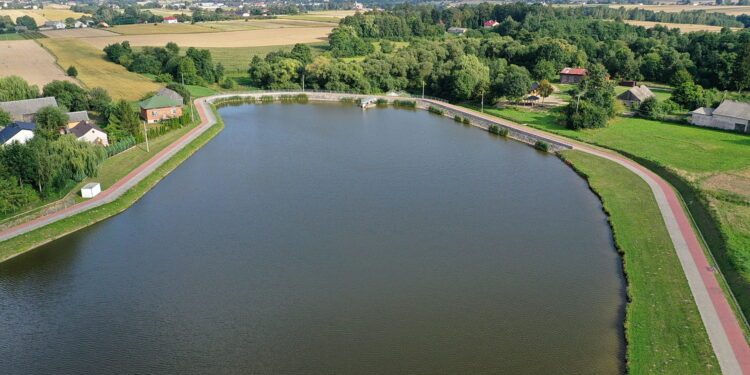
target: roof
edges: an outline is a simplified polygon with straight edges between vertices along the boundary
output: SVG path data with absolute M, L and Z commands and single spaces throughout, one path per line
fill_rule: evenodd
M 100 185 L 100 183 L 96 182 L 92 182 L 83 186 L 82 189 L 86 189 L 86 190 L 95 188 L 96 187 Z
M 587 74 L 588 70 L 584 68 L 574 68 L 566 67 L 560 71 L 560 74 L 573 75 L 582 76 Z
M 76 138 L 80 138 L 92 129 L 93 129 L 106 134 L 103 130 L 94 124 L 88 121 L 81 121 L 75 126 L 69 129 L 68 128 L 68 134 L 73 134 Z
M 692 114 L 696 114 L 701 115 L 711 116 L 714 110 L 713 108 L 703 107 L 701 107 L 697 109 L 688 113 Z
M 30 99 L 5 102 L 0 102 L 0 109 L 4 110 L 12 115 L 19 115 L 34 114 L 41 108 L 49 106 L 58 107 L 57 103 L 54 97 L 43 97 L 45 98 Z
M 631 100 L 635 99 L 639 101 L 642 101 L 650 97 L 654 96 L 650 89 L 645 85 L 631 87 L 628 91 L 624 92 L 617 97 L 625 100 Z
M 139 103 L 141 109 L 152 109 L 172 107 L 181 107 L 182 103 L 168 97 L 159 95 L 155 95 Z
M 500 24 L 496 21 L 494 20 L 491 20 L 484 22 L 484 26 L 492 26 Z
M 713 115 L 717 115 L 729 117 L 737 118 L 745 120 L 750 120 L 750 103 L 742 102 L 731 100 L 725 100 L 713 111 Z
M 35 124 L 31 123 L 17 121 L 12 123 L 0 131 L 0 143 L 4 144 L 11 139 L 17 134 L 22 131 L 25 130 L 33 131 L 35 128 Z
M 468 30 L 467 28 L 455 27 L 449 27 L 447 31 L 450 33 L 453 32 L 457 32 L 464 33 Z
M 177 18 L 175 17 L 164 17 L 163 20 L 177 20 Z
M 533 82 L 530 87 L 530 90 L 533 91 L 537 90 L 539 87 L 539 83 L 537 82 Z
M 89 119 L 88 112 L 86 111 L 78 111 L 74 112 L 68 112 L 67 114 L 69 118 L 68 122 L 75 122 L 88 121 Z
M 179 94 L 175 91 L 167 88 L 165 87 L 161 87 L 157 90 L 156 95 L 167 97 L 179 102 L 180 103 L 184 103 L 184 98 Z

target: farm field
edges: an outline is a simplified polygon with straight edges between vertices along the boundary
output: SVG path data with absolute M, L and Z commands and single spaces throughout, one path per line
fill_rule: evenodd
M 325 11 L 312 11 L 304 14 L 311 16 L 329 17 L 338 18 L 342 18 L 356 14 L 359 11 L 353 10 L 329 10 Z
M 88 37 L 111 36 L 117 36 L 118 34 L 107 31 L 102 29 L 88 28 L 77 28 L 79 29 L 74 29 L 52 30 L 40 32 L 44 35 L 49 38 L 79 38 Z
M 675 28 L 680 29 L 681 32 L 695 32 L 699 31 L 716 32 L 720 32 L 722 28 L 721 26 L 702 25 L 696 24 L 685 24 L 671 23 L 657 22 L 645 21 L 627 20 L 623 20 L 623 22 L 631 25 L 638 26 L 642 26 L 646 28 L 652 28 L 657 25 L 661 25 L 667 27 L 671 29 Z M 733 30 L 740 30 L 740 28 L 730 28 Z
M 163 46 L 169 42 L 174 42 L 183 47 L 249 47 L 282 45 L 300 43 L 312 43 L 326 41 L 332 29 L 331 27 L 316 27 L 314 28 L 293 28 L 252 30 L 217 33 L 167 34 L 138 35 L 82 38 L 78 39 L 100 50 L 110 44 L 129 41 L 132 46 Z
M 625 5 L 610 5 L 610 8 L 618 8 L 623 7 L 627 9 L 632 9 L 636 8 L 654 11 L 672 12 L 672 13 L 686 11 L 694 11 L 701 10 L 713 13 L 723 13 L 736 16 L 744 14 L 750 14 L 750 6 L 719 6 L 703 5 L 699 6 L 685 5 L 633 5 L 627 4 Z
M 77 83 L 75 80 L 67 76 L 60 67 L 56 64 L 55 57 L 48 52 L 35 42 L 31 40 L 17 40 L 13 41 L 0 41 L 0 76 L 16 75 L 20 76 L 30 83 L 41 87 L 54 80 L 66 80 Z M 17 58 L 22 55 L 24 58 Z
M 56 56 L 60 66 L 76 66 L 79 73 L 78 78 L 83 84 L 90 88 L 97 87 L 104 87 L 114 99 L 125 99 L 129 101 L 139 100 L 144 94 L 158 89 L 159 85 L 138 74 L 128 71 L 122 66 L 105 60 L 103 52 L 83 42 L 79 39 L 70 38 L 66 39 L 53 39 L 49 38 L 38 40 L 42 45 Z
M 253 56 L 264 56 L 270 52 L 281 50 L 290 52 L 294 45 L 274 45 L 272 46 L 250 47 L 226 48 L 206 48 L 211 51 L 214 62 L 221 62 L 226 69 L 227 73 L 238 72 L 245 73 L 249 67 L 249 63 Z M 317 56 L 327 49 L 327 43 L 310 43 L 309 46 L 311 47 L 313 56 Z
M 126 35 L 162 34 L 173 34 L 196 33 L 207 33 L 216 32 L 217 30 L 197 24 L 185 24 L 183 23 L 173 24 L 153 23 L 151 24 L 144 24 L 122 25 L 114 26 L 108 29 L 110 32 Z
M 285 15 L 280 17 L 283 19 L 296 20 L 313 21 L 333 23 L 339 23 L 342 17 L 334 17 L 330 16 L 320 15 L 300 14 L 302 15 Z
M 4 9 L 0 11 L 0 16 L 8 16 L 14 20 L 19 17 L 27 15 L 33 18 L 38 25 L 48 21 L 61 21 L 69 17 L 78 18 L 86 14 L 76 12 L 66 9 L 40 9 L 36 10 L 16 9 Z

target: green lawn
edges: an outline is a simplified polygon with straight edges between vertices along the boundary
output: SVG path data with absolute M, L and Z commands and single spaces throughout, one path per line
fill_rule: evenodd
M 0 34 L 0 40 L 21 40 L 25 39 L 22 34 L 16 33 L 7 33 L 5 34 Z
M 589 180 L 589 184 L 601 197 L 605 209 L 610 215 L 610 220 L 618 248 L 621 252 L 628 280 L 628 292 L 630 299 L 627 310 L 626 327 L 628 372 L 634 374 L 719 374 L 720 370 L 680 264 L 652 193 L 646 182 L 629 170 L 611 161 L 578 151 L 564 151 L 561 156 Z

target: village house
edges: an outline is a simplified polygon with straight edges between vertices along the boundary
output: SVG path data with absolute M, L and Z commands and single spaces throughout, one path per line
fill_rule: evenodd
M 5 145 L 9 145 L 15 143 L 24 144 L 34 137 L 35 123 L 17 121 L 0 130 L 0 144 Z
M 17 121 L 30 122 L 34 122 L 36 114 L 41 108 L 49 106 L 56 107 L 58 106 L 55 97 L 45 97 L 43 98 L 29 99 L 16 101 L 0 102 L 0 110 L 7 112 L 11 115 L 12 120 Z
M 483 25 L 484 28 L 493 28 L 500 25 L 500 23 L 494 20 L 491 20 L 484 22 Z
M 77 111 L 75 112 L 69 112 L 67 113 L 68 117 L 68 122 L 67 127 L 69 128 L 77 125 L 82 121 L 89 121 L 88 111 Z
M 167 24 L 174 24 L 178 23 L 178 21 L 176 17 L 164 17 L 162 23 Z
M 89 143 L 106 147 L 109 145 L 107 133 L 95 124 L 89 121 L 82 121 L 74 126 L 70 127 L 65 130 L 65 134 L 72 134 L 80 141 L 84 141 Z
M 638 86 L 632 87 L 630 89 L 617 96 L 617 98 L 627 105 L 638 103 L 642 103 L 646 99 L 654 96 L 653 92 L 645 85 Z
M 459 35 L 461 35 L 465 34 L 468 30 L 467 28 L 455 27 L 450 27 L 449 29 L 448 27 L 447 33 Z
M 588 70 L 584 68 L 576 68 L 566 67 L 560 71 L 560 83 L 565 84 L 576 84 L 580 83 L 587 74 Z
M 80 21 L 76 21 L 74 24 L 74 28 L 86 28 L 89 26 L 85 23 Z
M 64 23 L 60 21 L 47 21 L 49 22 L 45 22 L 44 27 L 48 27 L 54 29 L 65 29 L 66 27 L 65 23 Z
M 709 127 L 746 133 L 750 133 L 750 126 L 748 125 L 750 120 L 750 103 L 742 102 L 731 100 L 725 100 L 715 109 L 702 107 L 690 112 L 691 117 L 690 122 L 695 125 Z
M 141 116 L 149 123 L 156 123 L 168 119 L 180 117 L 182 114 L 182 102 L 165 96 L 155 95 L 139 103 L 141 110 Z

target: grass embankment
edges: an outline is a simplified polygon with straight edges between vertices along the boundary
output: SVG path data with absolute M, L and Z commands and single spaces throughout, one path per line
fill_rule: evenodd
M 720 370 L 690 290 L 654 197 L 647 183 L 635 174 L 624 167 L 611 161 L 578 151 L 563 151 L 560 155 L 582 175 L 587 178 L 591 187 L 601 198 L 604 208 L 608 213 L 618 249 L 622 254 L 625 271 L 627 275 L 629 301 L 625 325 L 626 329 L 628 372 L 634 374 L 719 374 Z
M 745 316 L 750 316 L 750 223 L 750 146 L 750 135 L 674 123 L 654 121 L 637 118 L 617 118 L 606 128 L 580 131 L 566 130 L 557 114 L 509 108 L 504 109 L 486 108 L 486 113 L 573 139 L 620 151 L 654 171 L 671 183 L 680 192 L 711 250 Z
M 58 65 L 64 69 L 70 66 L 75 66 L 78 71 L 78 80 L 89 88 L 104 87 L 114 99 L 124 99 L 130 101 L 134 101 L 139 99 L 149 92 L 155 91 L 161 86 L 140 75 L 129 71 L 122 66 L 105 60 L 103 51 L 97 49 L 86 43 L 74 38 L 48 38 L 36 40 L 57 58 Z
M 87 211 L 13 238 L 2 243 L 0 250 L 0 262 L 75 231 L 120 213 L 134 203 L 146 193 L 171 171 L 204 145 L 224 128 L 224 124 L 219 117 L 218 122 L 211 127 L 164 163 L 148 176 L 113 202 L 97 207 Z

